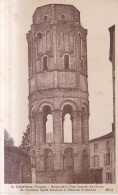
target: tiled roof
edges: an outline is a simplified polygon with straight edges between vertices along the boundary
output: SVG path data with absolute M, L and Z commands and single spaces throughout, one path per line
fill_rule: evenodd
M 105 139 L 112 138 L 114 136 L 113 132 L 109 132 L 111 133 L 104 135 L 97 138 L 96 138 L 89 140 L 89 143 L 96 141 L 104 140 Z

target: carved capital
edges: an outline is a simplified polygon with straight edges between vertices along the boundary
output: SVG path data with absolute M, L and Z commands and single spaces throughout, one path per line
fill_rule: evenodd
M 51 25 L 57 25 L 57 20 L 53 19 L 51 21 Z

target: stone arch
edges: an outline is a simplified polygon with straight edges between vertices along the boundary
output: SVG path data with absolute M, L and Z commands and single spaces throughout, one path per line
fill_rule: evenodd
M 37 111 L 36 112 L 36 107 L 33 106 L 33 104 L 30 108 L 29 113 L 30 117 L 34 117 L 36 115 Z
M 44 143 L 53 143 L 53 118 L 51 109 L 50 105 L 46 105 L 48 104 L 44 105 L 43 105 L 42 109 L 43 121 L 43 137 Z
M 82 35 L 80 31 L 78 33 L 78 37 L 79 35 L 81 39 L 82 37 Z
M 62 134 L 63 142 L 66 143 L 72 143 L 73 141 L 73 109 L 71 105 L 67 104 L 63 107 L 62 120 Z
M 83 102 L 81 107 L 81 111 L 83 107 L 84 108 L 87 116 L 89 115 L 89 110 L 88 106 L 86 102 Z
M 43 35 L 44 34 L 40 31 L 39 30 L 36 34 L 37 39 L 39 35 L 39 39 L 41 39 Z
M 52 103 L 48 101 L 41 103 L 38 108 L 38 113 L 39 113 L 43 111 L 43 107 L 45 106 L 49 106 L 51 109 L 52 112 L 54 109 L 54 107 Z
M 62 109 L 62 112 L 65 105 L 70 105 L 72 107 L 73 111 L 77 111 L 77 104 L 74 102 L 70 100 L 67 100 L 65 101 L 60 104 L 61 111 Z

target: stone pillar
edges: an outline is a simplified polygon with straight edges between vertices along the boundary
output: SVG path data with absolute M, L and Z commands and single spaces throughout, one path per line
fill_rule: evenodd
M 52 112 L 53 116 L 53 131 L 54 139 L 55 149 L 54 164 L 54 170 L 56 170 L 56 171 L 61 169 L 62 165 L 61 167 L 62 162 L 60 161 L 62 161 L 60 156 L 61 154 L 61 149 L 60 145 L 62 142 L 62 111 L 60 110 L 55 110 Z
M 35 117 L 36 125 L 36 146 L 39 147 L 40 145 L 40 127 L 39 129 L 40 125 L 40 119 L 38 115 Z
M 30 145 L 31 149 L 33 144 L 32 143 L 32 124 L 33 122 L 31 117 L 29 117 L 30 125 Z
M 55 19 L 51 20 L 52 30 L 52 43 L 53 47 L 54 61 L 54 66 L 56 70 L 57 66 L 57 20 L 53 20 Z
M 78 37 L 78 56 L 80 60 L 81 57 L 81 36 L 79 32 Z
M 32 146 L 34 146 L 36 145 L 36 130 L 35 117 L 32 117 L 30 121 L 31 127 L 32 141 L 31 140 Z
M 73 112 L 72 115 L 72 133 L 73 131 L 72 136 L 73 140 L 72 138 L 73 143 L 77 143 L 78 136 L 77 131 L 77 112 Z
M 80 26 L 79 22 L 74 22 L 75 30 L 75 50 L 74 48 L 76 55 L 76 61 L 77 67 L 77 71 L 81 68 L 79 67 L 80 65 L 81 59 L 80 61 L 81 53 L 81 37 L 79 32 L 79 28 Z
M 89 136 L 89 117 L 90 116 L 86 115 L 86 126 L 85 139 L 85 143 L 88 144 Z
M 32 168 L 32 183 L 34 183 L 35 185 L 36 181 L 36 168 Z
M 81 140 L 83 143 L 81 144 L 87 144 L 88 142 L 88 117 L 86 114 L 83 118 L 83 120 L 81 120 L 81 123 L 84 123 L 82 124 L 81 133 Z M 83 137 L 83 138 L 82 139 L 82 137 Z
M 63 160 L 61 154 L 61 149 L 60 145 L 56 145 L 55 148 L 54 162 L 54 171 L 64 170 L 63 169 L 63 165 L 62 167 L 63 163 Z
M 78 111 L 78 114 L 77 117 L 78 115 L 77 120 L 78 134 L 78 143 L 77 141 L 78 145 L 81 145 L 81 111 Z
M 77 150 L 79 151 L 75 154 L 74 155 L 74 173 L 78 174 L 82 172 L 82 158 L 80 149 Z
M 44 155 L 40 155 L 40 171 L 44 171 L 45 169 L 45 164 L 44 159 L 45 161 L 45 156 Z
M 83 57 L 86 53 L 86 42 L 85 44 L 86 40 L 85 36 L 84 35 L 81 39 L 81 53 Z
M 59 144 L 62 143 L 62 111 L 58 110 L 56 110 L 52 112 L 53 116 L 53 128 L 54 142 L 55 144 Z
M 45 140 L 45 135 L 44 124 L 44 120 L 43 113 L 39 113 L 38 116 L 38 121 L 39 135 L 39 142 L 40 144 L 44 144 Z
M 36 170 L 38 170 L 39 172 L 40 168 L 40 151 L 38 149 L 36 152 Z
M 74 111 L 72 114 L 72 118 L 73 130 L 72 128 L 73 132 L 73 143 L 77 144 L 78 142 L 80 145 L 81 131 L 81 120 L 80 115 L 78 111 Z

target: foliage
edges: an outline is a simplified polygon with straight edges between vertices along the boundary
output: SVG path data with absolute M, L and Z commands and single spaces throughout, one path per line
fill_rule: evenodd
M 14 144 L 14 139 L 10 137 L 10 136 L 6 129 L 4 131 L 4 145 L 7 146 L 13 146 Z
M 22 142 L 20 146 L 19 147 L 21 150 L 28 154 L 29 154 L 30 148 L 30 125 L 28 125 L 26 131 L 25 133 L 24 131 L 22 138 Z

